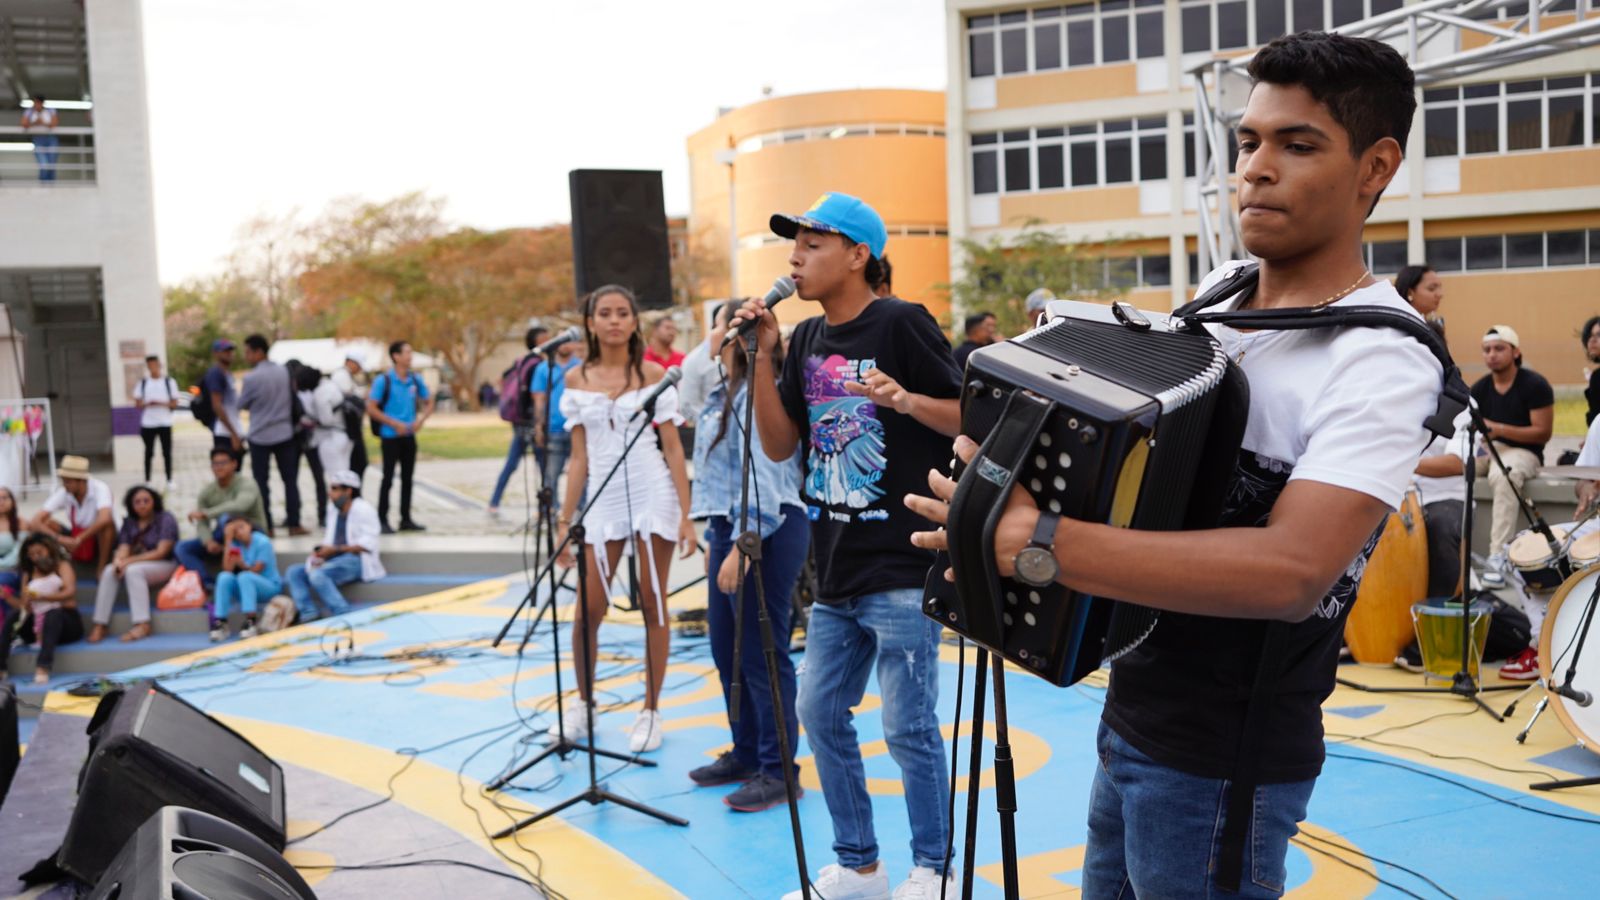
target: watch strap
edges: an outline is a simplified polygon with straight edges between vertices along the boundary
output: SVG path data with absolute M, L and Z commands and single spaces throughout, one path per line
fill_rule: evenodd
M 1053 548 L 1055 533 L 1061 517 L 1058 513 L 1047 510 L 1041 510 L 1030 544 L 1048 550 Z

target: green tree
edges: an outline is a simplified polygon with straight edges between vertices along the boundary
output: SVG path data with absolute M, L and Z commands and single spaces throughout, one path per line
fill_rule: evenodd
M 1106 301 L 1131 284 L 1120 261 L 1105 259 L 1106 243 L 1087 244 L 1065 241 L 1035 220 L 1030 220 L 1010 239 L 995 237 L 982 241 L 966 239 L 959 242 L 965 263 L 962 277 L 945 286 L 952 300 L 952 331 L 959 339 L 963 315 L 981 310 L 995 314 L 1000 332 L 1008 336 L 1022 333 L 1032 325 L 1024 306 L 1027 295 L 1041 286 L 1050 290 L 1060 299 Z

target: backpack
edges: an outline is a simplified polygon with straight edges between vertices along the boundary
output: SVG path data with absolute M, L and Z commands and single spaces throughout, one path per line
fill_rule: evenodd
M 384 372 L 377 376 L 373 383 L 374 392 L 370 399 L 380 410 L 386 403 L 390 378 L 388 373 Z M 369 423 L 371 432 L 375 437 L 383 438 L 382 431 L 383 423 L 373 417 Z M 383 379 L 383 389 L 382 393 L 376 392 L 377 379 Z
M 199 392 L 196 398 L 190 405 L 190 410 L 195 420 L 209 429 L 216 424 L 217 418 L 213 405 L 211 392 L 207 378 L 203 377 L 199 387 Z
M 501 419 L 514 425 L 532 424 L 534 407 L 530 386 L 532 373 L 542 360 L 537 354 L 530 352 L 502 373 L 499 406 L 499 414 Z
M 366 410 L 365 400 L 356 394 L 345 394 L 338 408 L 338 412 L 343 416 L 345 432 L 352 442 L 358 442 L 362 440 L 360 424 Z

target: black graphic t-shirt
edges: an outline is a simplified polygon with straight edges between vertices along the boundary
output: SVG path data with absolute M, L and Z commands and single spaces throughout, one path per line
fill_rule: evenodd
M 946 469 L 951 457 L 951 440 L 913 419 L 848 392 L 844 383 L 859 380 L 867 369 L 878 368 L 910 392 L 938 399 L 958 398 L 961 384 L 946 337 L 925 308 L 893 297 L 871 301 L 854 320 L 831 327 L 821 315 L 801 322 L 791 336 L 779 389 L 786 411 L 799 428 L 803 453 L 802 493 L 811 523 L 820 602 L 840 603 L 874 592 L 921 586 L 934 555 L 909 544 L 911 532 L 930 529 L 930 522 L 905 508 L 902 498 L 908 493 L 926 493 L 929 468 Z
M 1531 411 L 1552 406 L 1554 402 L 1553 389 L 1547 380 L 1535 371 L 1523 367 L 1518 369 L 1508 391 L 1503 395 L 1495 389 L 1492 375 L 1485 375 L 1471 386 L 1471 394 L 1483 418 L 1498 423 L 1515 426 L 1527 426 L 1531 424 Z M 1531 451 L 1542 459 L 1544 444 L 1532 444 L 1496 438 L 1497 442 Z
M 1358 328 L 1296 332 L 1244 332 L 1217 326 L 1213 331 L 1230 357 L 1240 361 L 1251 385 L 1248 425 L 1224 507 L 1223 526 L 1265 527 L 1275 502 L 1292 481 L 1303 479 L 1368 494 L 1395 508 L 1428 439 L 1421 422 L 1435 410 L 1442 369 L 1421 343 L 1392 329 Z M 1127 741 L 1163 765 L 1204 778 L 1231 778 L 1268 622 L 1163 612 L 1148 639 L 1114 663 L 1103 721 Z M 1259 783 L 1295 782 L 1317 777 L 1324 758 L 1321 704 L 1333 690 L 1340 636 L 1381 529 L 1375 531 L 1310 615 L 1288 629 L 1282 671 L 1274 681 L 1257 770 Z M 1386 281 L 1352 293 L 1340 305 L 1380 305 L 1402 311 L 1410 309 Z M 1205 291 L 1226 269 L 1211 274 L 1200 290 Z

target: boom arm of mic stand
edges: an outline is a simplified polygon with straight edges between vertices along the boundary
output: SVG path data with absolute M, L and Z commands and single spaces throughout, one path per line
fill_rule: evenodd
M 1503 461 L 1488 431 L 1487 426 L 1476 407 L 1470 403 L 1468 407 L 1473 428 L 1483 435 L 1485 445 L 1496 466 L 1500 469 L 1518 502 L 1518 505 L 1530 527 L 1546 539 L 1552 552 L 1558 555 L 1561 553 L 1561 544 L 1548 524 L 1533 504 L 1524 497 L 1511 475 L 1509 468 Z
M 559 555 L 571 544 L 573 536 L 573 527 L 583 522 L 597 500 L 626 461 L 632 448 L 651 424 L 648 418 L 628 440 L 620 457 L 599 485 L 589 497 L 589 502 L 579 514 L 575 516 L 567 534 L 553 552 L 544 569 L 534 581 L 534 585 L 548 577 L 555 566 Z M 490 646 L 497 648 L 504 639 L 526 604 L 531 601 L 533 592 L 529 592 L 512 612 Z M 640 408 L 653 407 L 653 403 Z

